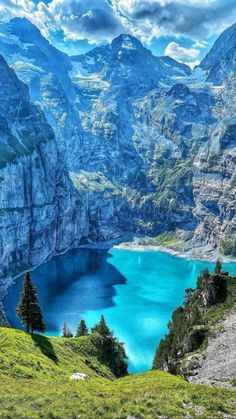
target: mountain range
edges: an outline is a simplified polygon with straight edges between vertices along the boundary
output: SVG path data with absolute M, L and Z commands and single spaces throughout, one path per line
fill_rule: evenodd
M 236 24 L 229 28 L 222 34 L 200 65 L 193 70 L 169 57 L 156 57 L 137 39 L 127 34 L 122 34 L 108 45 L 95 48 L 85 54 L 70 57 L 58 50 L 45 39 L 37 28 L 27 19 L 16 18 L 7 23 L 0 24 L 0 197 L 0 256 L 1 260 L 0 277 L 4 278 L 2 292 L 6 285 L 6 277 L 12 277 L 29 267 L 33 267 L 70 248 L 91 242 L 103 242 L 122 239 L 125 234 L 149 237 L 174 249 L 198 257 L 222 254 L 236 257 L 235 237 L 236 227 L 236 127 L 235 84 Z

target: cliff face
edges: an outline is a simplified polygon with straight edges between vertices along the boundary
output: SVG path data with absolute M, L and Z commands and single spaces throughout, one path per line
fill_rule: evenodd
M 55 254 L 67 250 L 70 246 L 79 244 L 82 237 L 88 235 L 88 227 L 86 207 L 63 168 L 58 155 L 54 134 L 40 109 L 30 102 L 27 86 L 18 80 L 13 70 L 9 68 L 4 59 L 0 56 L 0 104 L 1 137 L 0 146 L 1 150 L 0 167 L 0 258 L 1 262 L 0 277 L 13 276 L 30 266 L 35 266 Z
M 236 256 L 235 240 L 236 228 L 235 216 L 236 212 L 235 187 L 236 171 L 235 129 L 234 121 L 229 120 L 220 125 L 215 126 L 209 142 L 200 152 L 194 162 L 195 175 L 193 176 L 194 199 L 197 204 L 193 211 L 194 215 L 198 221 L 197 227 L 194 233 L 194 238 L 198 241 L 205 241 L 212 248 L 218 245 L 223 254 L 228 255 Z
M 75 153 L 79 152 L 80 144 L 82 133 L 79 116 L 75 104 L 75 91 L 69 75 L 71 67 L 70 58 L 52 46 L 41 34 L 37 27 L 32 24 L 28 19 L 14 18 L 8 23 L 0 24 L 1 41 L 0 52 L 17 74 L 18 78 L 28 85 L 32 102 L 40 106 L 46 116 L 48 123 L 52 126 L 54 131 L 58 149 L 63 156 L 64 164 L 68 165 L 68 169 L 73 169 L 74 163 L 72 152 L 68 155 L 69 150 Z

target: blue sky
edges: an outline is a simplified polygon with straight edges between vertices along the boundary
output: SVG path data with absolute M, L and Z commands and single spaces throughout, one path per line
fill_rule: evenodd
M 71 55 L 82 53 L 98 45 L 106 44 L 121 33 L 129 33 L 137 37 L 156 55 L 169 55 L 178 60 L 194 66 L 203 58 L 221 32 L 236 21 L 236 0 L 230 0 L 0 0 L 0 20 L 5 21 L 17 16 L 29 18 L 55 46 Z

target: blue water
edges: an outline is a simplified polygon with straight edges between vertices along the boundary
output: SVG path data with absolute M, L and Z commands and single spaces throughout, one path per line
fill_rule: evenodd
M 129 372 L 141 372 L 151 367 L 156 347 L 167 331 L 167 324 L 174 309 L 183 302 L 185 288 L 195 287 L 198 274 L 204 268 L 213 269 L 214 264 L 178 258 L 162 252 L 142 251 L 144 252 L 115 249 L 108 251 L 103 250 L 77 249 L 57 257 L 32 272 L 33 279 L 37 287 L 40 301 L 48 329 L 47 335 L 60 335 L 63 321 L 66 321 L 74 333 L 81 318 L 85 319 L 89 327 L 93 326 L 103 313 L 108 324 L 120 340 L 124 342 L 129 359 Z M 17 304 L 22 286 L 21 276 L 10 289 L 4 302 L 8 319 L 13 327 L 21 328 L 20 322 L 15 313 L 15 308 Z M 236 272 L 236 264 L 230 264 L 224 267 L 231 272 Z

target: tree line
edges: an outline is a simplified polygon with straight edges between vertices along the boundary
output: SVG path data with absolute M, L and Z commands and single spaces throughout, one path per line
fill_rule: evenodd
M 82 318 L 79 324 L 74 337 L 78 338 L 83 336 L 90 335 L 93 344 L 96 348 L 98 357 L 102 363 L 106 364 L 118 378 L 127 374 L 127 358 L 124 347 L 124 344 L 117 339 L 106 323 L 104 316 L 102 314 L 100 321 L 91 328 L 91 335 L 84 320 Z M 32 334 L 36 331 L 44 333 L 47 329 L 39 302 L 35 285 L 33 283 L 30 272 L 26 272 L 23 283 L 23 289 L 20 295 L 20 300 L 17 306 L 16 311 L 22 322 L 27 332 Z M 72 338 L 73 334 L 65 321 L 62 328 L 62 338 Z

